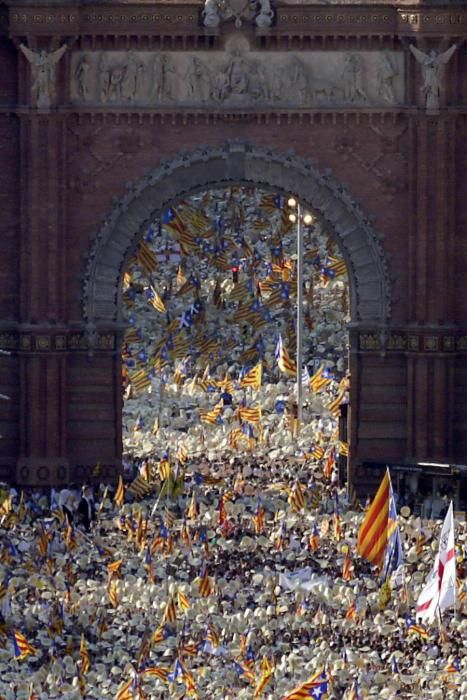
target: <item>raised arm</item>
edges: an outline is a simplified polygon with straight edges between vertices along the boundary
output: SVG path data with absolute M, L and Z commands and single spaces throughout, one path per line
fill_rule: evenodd
M 412 53 L 416 59 L 418 63 L 423 64 L 428 57 L 428 55 L 421 51 L 416 47 L 414 45 L 410 45 L 409 48 Z
M 24 44 L 20 43 L 19 47 L 20 49 L 27 59 L 31 64 L 35 64 L 37 57 L 38 54 L 27 47 Z
M 456 50 L 457 48 L 457 44 L 453 44 L 450 48 L 445 51 L 437 56 L 435 60 L 436 65 L 443 65 L 447 64 Z
M 50 63 L 55 65 L 58 62 L 65 52 L 67 48 L 67 44 L 63 44 L 60 48 L 53 52 L 52 52 L 48 55 L 48 59 Z

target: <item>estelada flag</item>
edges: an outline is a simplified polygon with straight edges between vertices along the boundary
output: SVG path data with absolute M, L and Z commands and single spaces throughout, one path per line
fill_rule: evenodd
M 122 477 L 120 475 L 117 490 L 114 497 L 114 501 L 117 505 L 121 507 L 123 505 L 125 498 L 125 491 Z
M 374 499 L 369 508 L 366 514 L 358 534 L 358 539 L 357 550 L 360 555 L 375 565 L 379 566 L 383 563 L 385 551 L 387 545 L 388 531 L 389 502 L 390 498 L 390 479 L 389 470 L 387 470 Z

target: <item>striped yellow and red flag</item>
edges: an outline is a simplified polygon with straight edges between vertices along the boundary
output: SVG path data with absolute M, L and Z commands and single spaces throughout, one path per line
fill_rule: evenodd
M 178 590 L 177 594 L 177 598 L 178 604 L 182 610 L 186 611 L 186 610 L 190 609 L 191 606 L 188 598 L 185 593 L 184 593 L 180 590 Z
M 326 407 L 331 414 L 335 417 L 339 415 L 340 409 L 341 404 L 344 398 L 344 392 L 339 392 L 336 398 L 328 405 Z
M 332 380 L 328 377 L 323 376 L 324 366 L 322 364 L 309 380 L 310 387 L 313 392 L 317 393 L 327 386 L 330 382 Z
M 109 576 L 110 577 L 111 577 L 115 576 L 120 577 L 121 572 L 121 568 L 123 560 L 122 559 L 111 562 L 107 565 L 107 569 Z
M 48 534 L 42 526 L 41 531 L 37 544 L 38 550 L 41 557 L 46 557 L 48 552 L 49 538 Z
M 296 481 L 292 489 L 291 489 L 288 501 L 291 508 L 292 512 L 298 513 L 306 507 L 306 501 L 305 496 L 299 481 Z
M 145 676 L 158 678 L 164 682 L 168 682 L 169 670 L 163 667 L 157 666 L 153 666 L 151 667 L 147 667 L 143 669 L 140 673 Z
M 338 450 L 340 455 L 346 458 L 349 454 L 349 447 L 347 442 L 339 441 L 338 446 Z
M 119 597 L 118 595 L 117 584 L 114 578 L 109 582 L 108 589 L 108 597 L 111 604 L 113 608 L 117 608 L 119 604 Z
M 218 647 L 220 643 L 220 637 L 218 632 L 214 624 L 210 622 L 207 635 L 207 639 L 211 644 L 214 648 Z
M 203 566 L 202 572 L 201 572 L 199 580 L 199 593 L 201 597 L 208 597 L 212 592 L 212 586 L 210 577 L 208 576 L 207 567 Z
M 238 410 L 238 416 L 240 420 L 245 422 L 256 423 L 260 421 L 262 416 L 262 407 L 259 403 L 256 407 L 240 407 Z
M 252 517 L 252 519 L 256 535 L 257 534 L 261 534 L 264 528 L 265 524 L 265 510 L 259 503 L 255 513 Z
M 256 390 L 258 390 L 261 388 L 262 376 L 262 362 L 258 362 L 250 371 L 245 374 L 243 378 L 240 382 L 240 387 L 251 387 Z
M 159 473 L 161 481 L 165 481 L 165 480 L 169 479 L 172 473 L 171 466 L 169 460 L 165 459 L 161 459 L 159 465 Z
M 151 380 L 145 370 L 141 369 L 131 375 L 129 375 L 129 379 L 133 387 L 137 393 L 139 393 L 151 386 Z
M 119 479 L 118 486 L 114 497 L 114 501 L 116 505 L 120 507 L 123 505 L 125 498 L 125 490 L 122 477 L 120 474 Z
M 422 530 L 418 536 L 417 535 L 415 546 L 417 555 L 420 556 L 423 554 L 423 550 L 424 546 L 427 542 L 427 538 Z
M 133 679 L 130 680 L 121 685 L 117 691 L 114 700 L 134 700 L 135 696 L 133 691 L 134 685 Z
M 227 520 L 227 514 L 225 506 L 224 496 L 222 495 L 221 494 L 219 501 L 219 526 L 221 526 L 225 524 Z
M 177 272 L 176 279 L 177 285 L 181 287 L 186 281 L 186 278 L 181 264 L 180 263 Z
M 179 445 L 179 446 L 177 454 L 177 458 L 182 465 L 186 464 L 186 463 L 188 459 L 188 453 L 187 449 L 183 443 Z
M 152 295 L 150 299 L 150 302 L 154 309 L 162 313 L 166 313 L 166 308 L 165 304 L 163 300 L 156 290 L 152 286 L 151 289 Z
M 21 660 L 30 655 L 34 655 L 37 653 L 36 649 L 32 646 L 23 634 L 17 630 L 13 630 L 13 635 L 14 655 L 17 659 Z
M 288 694 L 281 699 L 284 700 L 299 700 L 304 699 L 311 697 L 320 697 L 320 695 L 315 694 L 313 695 L 311 691 L 317 688 L 322 685 L 322 681 L 320 679 L 323 673 L 322 667 L 319 671 L 314 674 L 305 682 L 298 686 Z
M 157 260 L 156 256 L 154 252 L 148 245 L 145 241 L 141 241 L 138 247 L 136 255 L 136 259 L 143 269 L 145 273 L 149 275 L 156 270 L 157 266 Z
M 464 603 L 462 602 L 466 599 L 467 595 L 466 591 L 464 589 L 464 582 L 461 578 L 457 577 L 456 576 L 456 580 L 457 598 L 459 603 Z
M 268 686 L 272 679 L 273 673 L 273 669 L 266 669 L 262 674 L 259 679 L 255 689 L 254 696 L 255 700 L 261 697 L 266 687 Z
M 276 350 L 276 357 L 279 369 L 286 374 L 291 377 L 295 377 L 297 372 L 296 365 L 294 361 L 290 356 L 287 348 L 283 344 L 282 339 L 280 336 Z
M 229 434 L 228 439 L 228 443 L 230 448 L 235 450 L 238 449 L 238 445 L 239 441 L 246 437 L 240 428 L 237 427 L 232 429 Z
M 345 555 L 342 572 L 342 577 L 345 581 L 349 581 L 352 579 L 351 560 L 349 553 L 347 552 Z
M 180 653 L 181 655 L 196 656 L 198 652 L 199 648 L 199 643 L 191 641 L 188 641 L 182 645 L 180 649 Z
M 162 624 L 175 622 L 177 618 L 175 601 L 172 595 L 167 601 L 162 620 Z
M 213 425 L 215 425 L 222 412 L 223 408 L 223 403 L 219 402 L 212 410 L 208 411 L 200 411 L 200 418 L 201 422 L 207 423 Z
M 355 601 L 353 601 L 348 608 L 345 615 L 345 619 L 350 620 L 356 620 L 358 616 L 356 605 Z
M 195 520 L 197 517 L 198 513 L 198 509 L 197 505 L 195 492 L 193 490 L 191 499 L 190 504 L 187 511 L 187 518 L 191 520 Z
M 180 533 L 181 538 L 183 542 L 186 547 L 191 547 L 191 539 L 190 530 L 188 525 L 185 520 L 182 524 L 181 526 Z
M 86 674 L 90 669 L 91 665 L 89 653 L 87 649 L 86 641 L 83 633 L 81 636 L 80 647 L 81 671 L 82 674 Z
M 153 633 L 151 637 L 151 644 L 157 644 L 163 641 L 167 638 L 167 633 L 164 626 L 163 625 L 159 625 L 159 626 Z
M 387 470 L 374 499 L 369 508 L 366 514 L 358 534 L 358 540 L 357 551 L 361 556 L 375 565 L 379 566 L 383 563 L 385 551 L 387 545 L 388 527 L 389 502 L 390 498 L 390 480 L 389 471 Z

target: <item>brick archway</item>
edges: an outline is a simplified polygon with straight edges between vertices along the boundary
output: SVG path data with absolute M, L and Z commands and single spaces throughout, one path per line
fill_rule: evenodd
M 338 242 L 348 266 L 351 291 L 351 322 L 385 326 L 390 316 L 391 308 L 390 282 L 387 264 L 379 237 L 357 203 L 329 173 L 320 173 L 311 162 L 294 156 L 259 148 L 247 143 L 228 142 L 221 147 L 206 147 L 179 154 L 150 171 L 138 182 L 129 186 L 127 194 L 118 202 L 98 233 L 89 256 L 83 291 L 83 314 L 90 329 L 122 320 L 119 301 L 121 277 L 125 269 L 127 259 L 147 226 L 163 209 L 190 193 L 211 187 L 235 183 L 250 184 L 285 193 L 292 193 L 311 208 L 326 224 Z

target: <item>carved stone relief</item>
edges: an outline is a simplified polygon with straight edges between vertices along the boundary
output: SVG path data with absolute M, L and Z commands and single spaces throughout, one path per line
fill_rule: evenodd
M 404 68 L 403 53 L 396 51 L 374 51 L 346 52 L 342 51 L 284 52 L 266 53 L 246 50 L 241 46 L 233 46 L 226 52 L 143 52 L 131 51 L 77 52 L 72 56 L 71 77 L 71 100 L 76 104 L 119 106 L 132 105 L 166 108 L 171 106 L 184 107 L 222 107 L 234 108 L 281 107 L 288 108 L 356 106 L 394 106 L 403 103 Z

